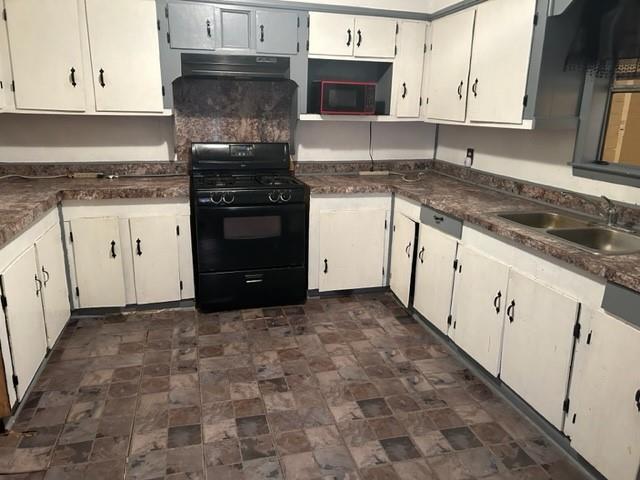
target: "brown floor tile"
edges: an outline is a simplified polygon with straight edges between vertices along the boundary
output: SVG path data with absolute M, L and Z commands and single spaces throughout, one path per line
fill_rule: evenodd
M 482 444 L 471 430 L 467 427 L 456 427 L 458 428 L 444 429 L 440 431 L 454 449 L 455 450 L 465 450 L 482 446 Z
M 496 445 L 489 447 L 495 456 L 499 458 L 506 467 L 511 470 L 526 467 L 534 464 L 535 463 L 517 443 L 513 442 L 508 444 Z
M 168 434 L 168 448 L 185 447 L 193 445 L 198 445 L 202 442 L 201 425 L 187 425 L 185 426 L 179 426 L 169 427 Z
M 406 431 L 402 424 L 394 417 L 384 417 L 382 418 L 377 418 L 368 420 L 369 425 L 375 433 L 377 439 L 380 439 L 394 437 L 398 437 L 406 435 Z
M 392 413 L 387 404 L 383 398 L 375 398 L 373 399 L 361 400 L 357 402 L 365 417 L 370 418 L 384 416 L 388 416 L 392 414 Z
M 420 457 L 420 454 L 411 441 L 409 437 L 405 436 L 403 437 L 391 438 L 380 440 L 380 442 L 391 461 L 401 461 L 408 460 Z
M 275 450 L 271 435 L 256 436 L 258 437 L 242 438 L 240 441 L 240 448 L 243 461 L 254 460 L 258 458 L 263 458 L 275 456 Z
M 238 418 L 234 421 L 236 421 L 238 435 L 240 438 L 245 437 L 253 437 L 270 433 L 266 418 L 264 415 L 250 417 Z
M 302 430 L 298 430 L 296 431 L 284 432 L 277 435 L 275 438 L 276 447 L 280 456 L 287 455 L 311 451 L 312 449 L 311 445 L 304 431 Z

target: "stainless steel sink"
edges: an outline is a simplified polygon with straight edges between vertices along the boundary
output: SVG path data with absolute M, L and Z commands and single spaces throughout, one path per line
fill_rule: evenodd
M 508 213 L 498 214 L 499 217 L 510 221 L 516 223 L 533 228 L 540 229 L 577 228 L 585 227 L 591 224 L 588 220 L 584 220 L 552 212 L 518 212 L 514 213 Z
M 640 252 L 640 236 L 634 235 L 610 228 L 604 227 L 594 227 L 590 228 L 550 229 L 546 232 L 554 236 L 576 244 L 596 254 L 617 255 L 631 254 Z

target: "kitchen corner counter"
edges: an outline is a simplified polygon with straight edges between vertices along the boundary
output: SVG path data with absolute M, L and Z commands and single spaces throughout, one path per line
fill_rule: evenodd
M 612 256 L 596 255 L 541 232 L 518 225 L 497 217 L 498 213 L 521 211 L 561 211 L 553 206 L 536 202 L 430 171 L 424 171 L 419 180 L 411 183 L 403 180 L 401 176 L 307 175 L 298 177 L 310 187 L 312 194 L 363 194 L 394 193 L 400 196 L 417 202 L 463 221 L 468 225 L 473 225 L 485 229 L 499 237 L 510 240 L 527 248 L 560 260 L 589 273 L 640 293 L 640 254 Z M 415 173 L 409 176 L 415 178 Z
M 160 198 L 187 198 L 189 194 L 189 181 L 187 176 L 168 177 L 123 178 L 111 179 L 73 179 L 69 178 L 28 180 L 17 178 L 0 180 L 0 249 L 34 224 L 61 201 L 68 200 L 90 200 Z

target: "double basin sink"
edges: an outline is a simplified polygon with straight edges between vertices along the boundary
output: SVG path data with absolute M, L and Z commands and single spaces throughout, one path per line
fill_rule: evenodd
M 620 255 L 640 253 L 640 236 L 625 232 L 615 228 L 600 225 L 589 220 L 553 212 L 518 212 L 497 214 L 501 218 L 534 229 L 543 231 L 552 236 L 566 241 L 596 254 L 607 255 Z

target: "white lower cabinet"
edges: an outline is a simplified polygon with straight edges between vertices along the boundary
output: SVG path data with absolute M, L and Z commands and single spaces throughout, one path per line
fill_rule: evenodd
M 640 372 L 640 330 L 599 310 L 583 307 L 580 316 L 581 333 L 576 345 L 574 364 L 569 393 L 569 410 L 564 430 L 571 440 L 571 446 L 607 478 L 619 480 L 636 480 L 640 472 Z
M 458 243 L 456 239 L 424 224 L 420 224 L 419 231 L 418 251 L 415 270 L 415 281 L 413 307 L 423 316 L 446 335 L 448 328 L 448 317 L 450 312 L 454 281 L 454 264 L 458 247 Z
M 574 340 L 573 334 L 579 309 L 578 301 L 512 269 L 509 275 L 506 316 L 501 365 L 501 380 L 558 429 L 562 429 L 564 416 L 563 405 L 567 392 Z
M 149 217 L 133 218 L 129 220 L 133 258 L 136 294 L 137 304 L 155 303 L 169 301 L 176 301 L 181 299 L 180 283 L 180 268 L 178 244 L 178 236 L 176 232 L 176 218 L 172 216 L 164 217 Z
M 408 307 L 410 299 L 415 237 L 416 227 L 417 223 L 401 213 L 396 212 L 393 223 L 392 236 L 391 256 L 390 279 L 390 287 L 392 291 L 404 306 Z
M 319 215 L 319 267 L 319 291 L 323 292 L 378 287 L 384 285 L 384 268 L 387 209 L 359 209 L 357 210 L 343 210 L 321 211 Z
M 42 304 L 40 297 L 42 293 L 42 283 L 37 275 L 37 263 L 35 246 L 31 246 L 1 273 L 3 295 L 6 299 L 6 321 L 13 371 L 17 382 L 16 389 L 17 401 L 21 400 L 35 375 L 46 354 L 47 342 Z
M 180 279 L 181 299 L 193 299 L 195 296 L 195 292 L 193 266 L 190 217 L 189 215 L 178 215 L 177 220 L 178 246 L 179 259 Z
M 35 244 L 37 255 L 37 273 L 42 285 L 42 298 L 48 347 L 52 348 L 70 317 L 70 305 L 64 253 L 60 226 L 56 224 L 45 233 Z
M 82 218 L 71 220 L 70 225 L 71 230 L 76 282 L 76 293 L 78 304 L 81 308 L 124 306 L 126 302 L 124 276 L 118 219 L 114 217 Z
M 449 335 L 456 344 L 495 377 L 499 374 L 507 293 L 507 286 L 509 279 L 509 267 L 503 263 L 487 256 L 469 247 L 465 246 L 458 249 L 458 267 L 456 275 L 452 313 L 452 323 L 449 330 Z

